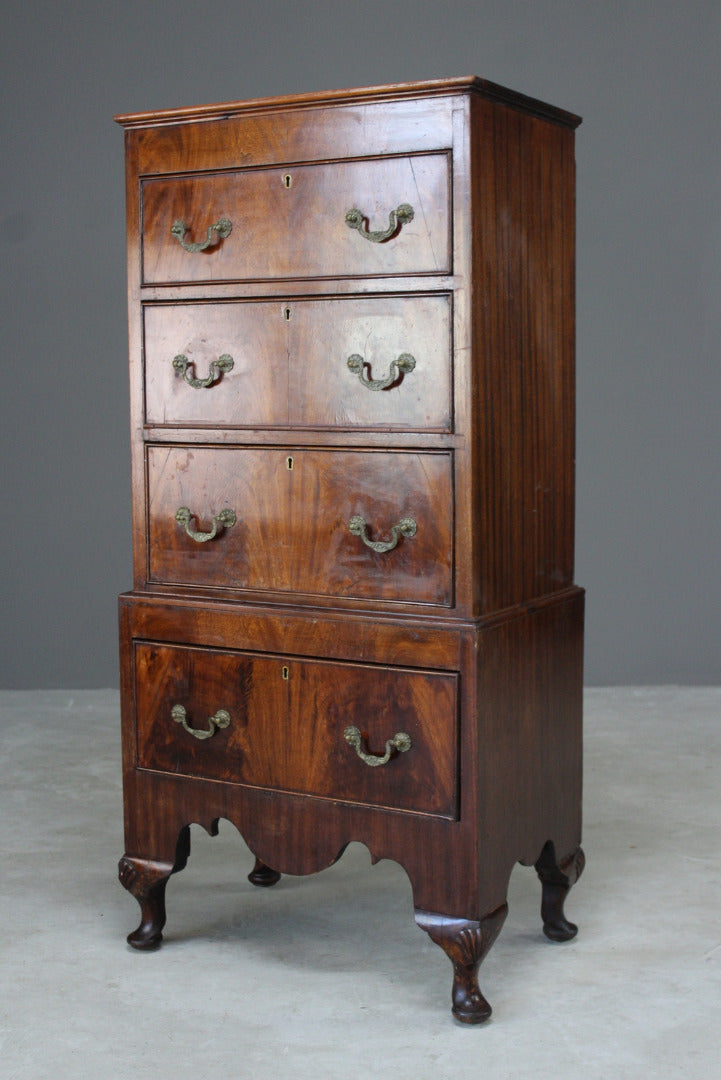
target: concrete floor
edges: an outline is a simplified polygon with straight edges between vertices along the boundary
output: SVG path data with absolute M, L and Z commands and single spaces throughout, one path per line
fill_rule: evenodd
M 213 841 L 194 825 L 191 862 L 168 886 L 169 921 L 162 950 L 140 955 L 124 944 L 125 934 L 138 923 L 138 906 L 116 881 L 116 863 L 123 850 L 117 693 L 107 691 L 0 692 L 3 933 L 0 943 L 0 1073 L 5 1080 L 120 1080 L 260 1077 L 323 1080 L 482 1080 L 716 1078 L 721 1066 L 721 689 L 591 689 L 586 696 L 585 874 L 570 895 L 566 913 L 581 926 L 578 939 L 563 946 L 549 944 L 540 932 L 538 883 L 534 871 L 518 867 L 511 880 L 508 921 L 482 968 L 481 986 L 495 1009 L 490 1023 L 469 1029 L 449 1016 L 451 968 L 446 956 L 414 924 L 409 883 L 395 863 L 371 867 L 367 849 L 354 844 L 330 871 L 306 879 L 286 878 L 271 890 L 256 890 L 245 880 L 253 859 L 234 828 L 226 821 Z

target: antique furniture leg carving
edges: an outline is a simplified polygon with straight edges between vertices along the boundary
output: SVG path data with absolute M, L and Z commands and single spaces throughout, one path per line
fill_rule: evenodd
M 269 887 L 274 885 L 281 879 L 281 874 L 275 870 L 269 867 L 256 857 L 253 869 L 248 876 L 248 879 L 253 885 L 261 887 Z
M 578 927 L 566 919 L 564 912 L 564 903 L 570 888 L 580 877 L 585 865 L 585 855 L 580 847 L 570 856 L 557 864 L 553 842 L 547 842 L 535 867 L 542 884 L 542 898 L 541 911 L 544 933 L 550 940 L 558 942 L 570 940 L 577 935 Z
M 166 922 L 165 891 L 169 877 L 185 867 L 190 850 L 189 827 L 183 827 L 179 837 L 174 861 L 151 860 L 125 855 L 120 860 L 118 869 L 120 883 L 137 899 L 141 909 L 141 923 L 127 938 L 128 944 L 137 949 L 148 951 L 158 948 L 162 941 L 162 930 Z
M 478 971 L 481 962 L 495 941 L 508 913 L 508 905 L 504 904 L 480 921 L 455 918 L 416 909 L 415 916 L 417 924 L 429 934 L 430 938 L 446 952 L 453 965 L 452 1012 L 456 1019 L 464 1023 L 475 1024 L 487 1020 L 493 1011 L 478 987 Z

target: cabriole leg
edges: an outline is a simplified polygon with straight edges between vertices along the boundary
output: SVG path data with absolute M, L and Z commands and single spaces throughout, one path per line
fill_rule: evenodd
M 480 921 L 453 918 L 416 909 L 415 916 L 417 924 L 429 934 L 430 938 L 446 952 L 453 965 L 452 1014 L 461 1022 L 471 1024 L 479 1023 L 489 1018 L 493 1011 L 478 986 L 478 970 L 483 959 L 495 941 L 506 918 L 508 909 L 505 904 Z
M 552 941 L 560 942 L 569 940 L 576 936 L 579 927 L 565 919 L 564 904 L 570 889 L 582 874 L 585 864 L 585 855 L 579 846 L 572 855 L 558 863 L 556 857 L 553 842 L 547 842 L 535 867 L 542 884 L 542 898 L 541 911 L 544 933 Z
M 190 848 L 190 830 L 186 826 L 180 832 L 174 861 L 151 860 L 125 854 L 119 862 L 118 870 L 120 883 L 137 899 L 141 909 L 141 923 L 126 939 L 133 948 L 146 951 L 158 948 L 162 941 L 162 930 L 166 922 L 165 891 L 169 876 L 185 868 Z

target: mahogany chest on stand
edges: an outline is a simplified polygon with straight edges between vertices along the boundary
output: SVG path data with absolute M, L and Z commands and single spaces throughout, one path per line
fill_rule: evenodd
M 560 941 L 577 932 L 562 911 L 565 896 L 581 871 L 581 714 L 583 592 L 573 584 L 574 458 L 574 131 L 579 118 L 474 77 L 120 116 L 126 139 L 133 494 L 134 588 L 120 598 L 125 845 L 119 877 L 141 905 L 141 923 L 127 940 L 141 950 L 161 943 L 167 879 L 187 863 L 191 822 L 215 833 L 220 817 L 235 823 L 256 858 L 250 881 L 272 886 L 282 873 L 306 875 L 333 864 L 352 840 L 404 867 L 412 887 L 417 920 L 453 961 L 453 1013 L 461 1022 L 481 1022 L 491 1011 L 477 984 L 478 967 L 505 921 L 508 879 L 515 862 L 537 867 L 546 935 Z

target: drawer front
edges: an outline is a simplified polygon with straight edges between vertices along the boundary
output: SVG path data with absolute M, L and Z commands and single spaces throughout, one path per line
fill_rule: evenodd
M 457 808 L 457 751 L 458 677 L 452 673 L 188 648 L 142 642 L 135 646 L 137 729 L 137 761 L 138 767 L 354 802 L 453 817 Z M 387 742 L 400 735 L 409 739 L 396 741 L 407 750 L 391 749 L 386 764 L 368 764 L 357 751 L 374 759 L 385 756 Z M 358 729 L 357 749 L 344 733 L 349 727 Z
M 222 588 L 287 591 L 291 588 L 288 519 L 289 501 L 287 455 L 277 450 L 188 448 L 152 446 L 148 448 L 149 574 L 151 581 Z M 179 508 L 187 508 L 192 516 L 187 525 L 178 519 Z M 222 514 L 231 511 L 235 521 L 223 520 Z
M 142 279 L 145 284 L 259 279 L 448 273 L 451 269 L 449 197 L 449 154 L 442 153 L 268 169 L 240 170 L 142 181 Z M 390 213 L 403 205 L 412 206 L 412 220 L 395 220 L 392 235 L 377 242 L 365 238 L 361 231 L 378 232 L 391 228 Z M 365 221 L 361 229 L 348 227 L 346 214 L 357 209 Z M 189 251 L 181 245 L 206 244 L 204 250 Z M 230 230 L 214 227 L 222 221 L 230 221 Z M 176 222 L 182 222 L 185 230 L 171 231 Z
M 199 304 L 147 305 L 144 309 L 145 397 L 146 423 L 160 426 L 366 428 L 448 431 L 451 426 L 451 303 L 447 295 Z
M 449 606 L 452 602 L 453 540 L 453 487 L 452 456 L 449 452 L 309 451 L 299 456 L 300 469 L 294 476 L 293 543 L 298 555 L 294 569 L 294 588 L 302 592 L 361 599 L 378 599 Z M 412 522 L 413 530 L 398 529 L 403 522 Z M 373 550 L 372 543 L 388 546 L 388 550 Z M 348 525 L 356 518 L 356 533 Z
M 290 383 L 294 426 L 318 428 L 376 428 L 436 431 L 450 431 L 452 424 L 452 322 L 451 301 L 447 295 L 428 296 L 355 298 L 290 304 L 291 360 Z
M 148 447 L 149 577 L 154 582 L 236 589 L 288 591 L 310 595 L 396 601 L 449 606 L 452 602 L 453 540 L 453 476 L 451 452 L 351 451 L 264 448 Z M 181 507 L 191 512 L 191 521 L 177 519 Z M 223 525 L 222 512 L 232 511 L 233 521 Z
M 261 427 L 283 425 L 288 423 L 288 341 L 284 305 L 273 303 L 188 304 L 145 306 L 143 312 L 145 375 L 145 418 L 147 424 L 164 426 Z

